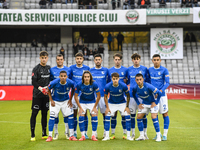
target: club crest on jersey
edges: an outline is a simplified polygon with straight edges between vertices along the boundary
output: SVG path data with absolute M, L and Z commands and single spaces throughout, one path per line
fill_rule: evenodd
M 142 74 L 142 71 L 139 71 L 140 74 Z
M 92 91 L 92 88 L 90 88 L 90 91 Z
M 69 90 L 68 86 L 66 89 L 67 90 Z
M 147 91 L 144 91 L 145 94 L 147 94 Z
M 124 72 L 121 72 L 122 75 L 124 75 Z
M 120 94 L 122 91 L 120 88 L 119 90 Z
M 102 74 L 104 74 L 104 71 L 102 71 Z
M 161 72 L 158 72 L 158 75 L 161 75 Z

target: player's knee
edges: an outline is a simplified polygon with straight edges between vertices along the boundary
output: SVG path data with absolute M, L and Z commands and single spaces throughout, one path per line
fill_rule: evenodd
M 32 112 L 32 116 L 37 116 L 38 112 L 40 111 L 38 110 L 33 109 Z
M 152 113 L 151 116 L 152 120 L 153 119 L 157 118 L 157 114 L 156 113 Z
M 54 111 L 51 111 L 50 113 L 50 117 L 52 117 L 56 118 L 56 115 Z
M 137 119 L 142 119 L 143 118 L 143 114 L 138 114 L 137 117 Z
M 168 116 L 168 112 L 167 112 L 163 114 L 163 117 L 167 117 Z

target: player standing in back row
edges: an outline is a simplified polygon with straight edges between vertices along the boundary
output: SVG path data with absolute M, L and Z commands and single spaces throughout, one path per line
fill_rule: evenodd
M 75 55 L 75 59 L 76 63 L 75 65 L 71 65 L 70 68 L 71 71 L 69 77 L 70 75 L 70 79 L 75 82 L 75 87 L 80 81 L 81 83 L 82 79 L 83 72 L 90 69 L 88 66 L 84 65 L 83 66 L 84 57 L 83 59 L 83 54 L 79 52 Z M 72 102 L 74 111 L 74 135 L 77 139 L 77 115 L 78 107 L 74 98 L 73 96 Z M 88 123 L 88 119 L 87 114 L 84 119 L 85 125 L 85 138 L 88 139 L 87 132 Z
M 112 81 L 111 80 L 111 77 L 112 73 L 117 72 L 119 75 L 119 81 L 125 83 L 127 82 L 127 70 L 129 69 L 125 68 L 127 67 L 121 66 L 122 59 L 122 55 L 117 53 L 113 56 L 113 57 L 115 65 L 115 66 L 111 67 L 113 68 L 108 69 L 108 82 Z M 116 117 L 117 119 L 117 111 L 114 116 L 111 117 L 111 129 L 112 133 L 110 138 L 113 139 L 115 138 L 115 130 L 117 122 Z M 123 128 L 123 137 L 125 140 L 126 136 L 126 123 L 125 116 L 123 116 L 122 119 L 121 123 Z
M 64 56 L 62 54 L 58 54 L 56 57 L 56 60 L 57 66 L 52 67 L 50 70 L 50 81 L 54 80 L 55 79 L 59 78 L 60 72 L 60 71 L 64 71 L 63 70 L 67 72 L 67 76 L 69 77 L 70 72 L 70 68 L 67 68 L 69 67 L 63 65 L 64 61 Z M 58 116 L 55 117 L 54 131 L 54 135 L 53 140 L 57 140 L 58 138 L 58 134 L 59 136 L 58 131 L 59 115 L 58 113 Z M 64 121 L 66 125 L 66 130 L 65 134 L 67 139 L 69 139 L 68 120 L 68 119 L 67 117 Z
M 49 98 L 47 94 L 48 94 L 47 87 L 50 81 L 50 66 L 46 64 L 48 60 L 48 53 L 45 51 L 41 51 L 40 54 L 40 64 L 39 64 L 33 68 L 32 75 L 32 84 L 34 87 L 33 91 L 32 108 L 32 112 L 30 120 L 31 134 L 31 141 L 35 141 L 35 132 L 36 118 L 39 111 L 40 109 L 41 111 L 41 115 L 42 133 L 42 139 L 46 139 L 48 138 L 46 133 L 47 121 L 47 113 L 49 109 Z
M 150 67 L 149 70 L 149 72 L 151 80 L 151 84 L 157 88 L 159 89 L 162 94 L 161 98 L 160 99 L 159 109 L 159 113 L 163 115 L 164 123 L 164 131 L 163 135 L 162 140 L 165 141 L 167 140 L 167 136 L 170 120 L 169 121 L 168 110 L 168 101 L 167 96 L 165 92 L 170 83 L 169 78 L 169 74 L 168 69 L 162 66 L 161 65 L 161 58 L 159 54 L 154 54 L 156 55 L 153 55 L 152 61 L 154 65 L 154 67 Z M 157 97 L 157 95 L 154 96 Z M 157 137 L 153 138 L 156 139 L 156 138 Z

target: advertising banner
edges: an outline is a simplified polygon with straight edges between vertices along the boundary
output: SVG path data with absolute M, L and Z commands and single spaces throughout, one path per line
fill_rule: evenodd
M 151 59 L 154 54 L 159 54 L 161 55 L 161 59 L 183 59 L 183 29 L 181 28 L 152 28 L 151 31 L 151 44 L 150 42 L 151 48 Z
M 200 7 L 193 7 L 193 23 L 200 23 Z
M 146 24 L 146 9 L 122 10 L 115 11 L 111 10 L 57 10 L 43 10 L 39 9 L 29 10 L 17 10 L 11 9 L 7 10 L 4 9 L 0 10 L 0 25 L 80 25 L 133 25 L 142 25 Z
M 190 8 L 158 8 L 156 9 L 147 9 L 146 14 L 147 12 L 147 16 L 154 16 L 165 15 L 163 16 L 170 15 L 190 15 Z

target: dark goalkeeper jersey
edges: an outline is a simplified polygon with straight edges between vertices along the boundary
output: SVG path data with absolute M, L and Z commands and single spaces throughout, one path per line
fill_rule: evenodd
M 47 97 L 49 96 L 45 95 L 39 90 L 38 89 L 39 86 L 43 87 L 48 86 L 48 85 L 50 81 L 50 69 L 51 67 L 49 65 L 43 66 L 39 64 L 33 68 L 32 75 L 32 85 L 34 86 L 33 93 L 33 97 L 36 98 Z

